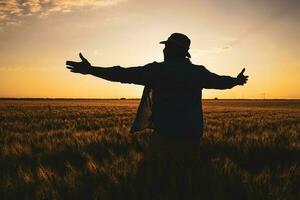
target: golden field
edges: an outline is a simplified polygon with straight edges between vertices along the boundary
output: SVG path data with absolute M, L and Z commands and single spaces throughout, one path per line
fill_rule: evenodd
M 0 199 L 217 199 L 300 199 L 300 100 L 203 100 L 205 124 L 204 136 L 192 150 L 186 151 L 184 145 L 179 145 L 170 150 L 164 142 L 157 142 L 157 136 L 149 130 L 133 135 L 129 131 L 140 100 L 0 100 Z

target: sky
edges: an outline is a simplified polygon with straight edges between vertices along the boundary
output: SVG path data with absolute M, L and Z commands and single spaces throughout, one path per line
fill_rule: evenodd
M 203 98 L 271 98 L 300 99 L 300 0 L 190 0 L 186 1 L 178 0 L 79 0 L 0 0 L 0 97 L 71 98 L 139 98 L 143 90 L 142 86 L 107 81 L 90 75 L 73 74 L 66 69 L 65 60 L 79 61 L 78 53 L 81 52 L 94 66 L 109 67 L 119 65 L 123 67 L 141 66 L 154 61 L 163 62 L 163 45 L 158 43 L 166 39 L 174 32 L 185 33 L 191 40 L 190 53 L 194 64 L 204 65 L 207 69 L 221 75 L 229 75 L 235 77 L 242 69 L 246 68 L 245 74 L 250 76 L 246 85 L 227 90 L 203 90 Z

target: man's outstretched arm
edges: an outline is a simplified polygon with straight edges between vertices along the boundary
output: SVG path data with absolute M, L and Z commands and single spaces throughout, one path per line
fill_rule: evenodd
M 224 76 L 218 75 L 209 71 L 206 68 L 205 71 L 203 81 L 203 88 L 210 89 L 229 89 L 235 86 L 240 85 L 244 85 L 248 80 L 248 76 L 246 76 L 242 73 L 246 72 L 244 67 L 240 73 L 239 73 L 237 77 Z
M 123 68 L 119 66 L 109 67 L 96 67 L 91 65 L 87 59 L 83 57 L 81 53 L 79 55 L 82 61 L 81 62 L 67 61 L 66 62 L 67 67 L 71 72 L 76 73 L 84 74 L 84 75 L 88 74 L 111 81 L 113 81 L 125 83 L 132 83 L 136 84 L 145 85 L 148 83 L 148 78 L 149 74 L 146 67 L 135 67 Z

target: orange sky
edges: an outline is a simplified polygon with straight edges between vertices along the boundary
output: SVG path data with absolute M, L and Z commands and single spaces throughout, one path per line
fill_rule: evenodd
M 77 53 L 81 52 L 96 66 L 109 66 L 120 65 L 125 67 L 145 65 L 150 62 L 163 60 L 162 50 L 164 46 L 158 42 L 167 39 L 172 32 L 182 32 L 189 36 L 192 42 L 190 51 L 193 63 L 204 65 L 209 70 L 218 74 L 236 76 L 242 68 L 246 68 L 245 74 L 250 75 L 248 84 L 242 87 L 237 86 L 233 89 L 220 91 L 214 90 L 203 90 L 204 98 L 271 98 L 300 98 L 300 48 L 299 44 L 300 26 L 300 0 L 254 0 L 250 1 L 236 0 L 191 0 L 187 1 L 177 0 L 79 0 L 75 1 L 67 0 L 5 0 L 0 2 L 0 97 L 43 97 L 118 98 L 122 97 L 133 98 L 141 97 L 142 87 L 129 84 L 113 83 L 94 77 L 70 73 L 64 66 L 65 60 L 79 60 Z

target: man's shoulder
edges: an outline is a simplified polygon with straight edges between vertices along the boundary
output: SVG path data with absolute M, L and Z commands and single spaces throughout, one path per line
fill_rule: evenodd
M 158 66 L 162 64 L 163 64 L 163 62 L 159 62 L 156 61 L 149 63 L 143 66 L 146 67 L 153 67 Z
M 197 69 L 206 69 L 204 65 L 202 65 L 191 63 L 191 66 Z
M 151 63 L 149 63 L 143 66 L 145 69 L 152 71 L 154 70 L 155 72 L 155 69 L 159 69 L 162 65 L 163 67 L 163 62 L 159 62 L 155 61 Z

